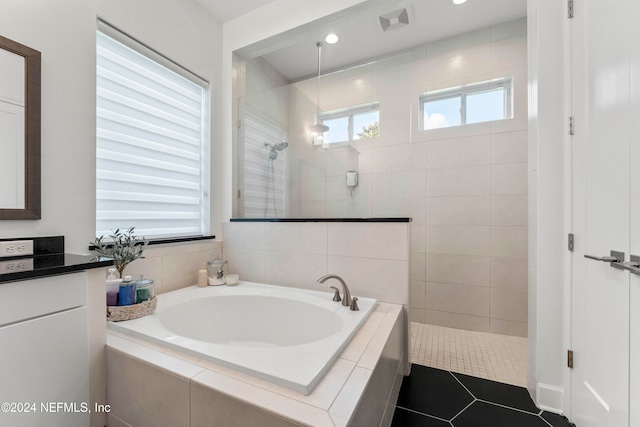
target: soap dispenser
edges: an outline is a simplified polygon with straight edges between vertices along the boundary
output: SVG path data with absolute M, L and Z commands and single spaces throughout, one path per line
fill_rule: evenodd
M 107 306 L 118 306 L 118 301 L 119 285 L 122 280 L 117 278 L 116 275 L 117 270 L 114 268 L 109 268 L 107 272 L 106 287 L 106 300 Z
M 197 283 L 198 287 L 206 287 L 208 283 L 208 277 L 204 262 L 203 264 L 202 262 L 200 270 L 198 272 L 198 281 Z

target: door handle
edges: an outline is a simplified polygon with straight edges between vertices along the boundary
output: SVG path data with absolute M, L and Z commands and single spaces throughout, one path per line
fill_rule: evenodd
M 625 253 L 623 252 L 616 251 L 610 250 L 610 256 L 601 256 L 601 257 L 590 255 L 585 254 L 584 257 L 590 259 L 598 261 L 606 262 L 610 263 L 611 267 L 624 270 L 625 268 L 624 264 Z M 640 275 L 640 267 L 638 273 Z M 640 257 L 637 259 L 640 260 Z
M 622 263 L 622 267 L 626 270 L 636 275 L 640 275 L 640 256 L 632 255 L 630 255 L 630 260 L 631 261 Z

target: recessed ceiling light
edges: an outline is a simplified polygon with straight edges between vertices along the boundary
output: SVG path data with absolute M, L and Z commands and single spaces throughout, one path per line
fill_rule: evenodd
M 467 2 L 467 0 L 452 0 L 453 2 L 453 4 L 458 5 L 463 4 Z
M 325 38 L 325 42 L 329 44 L 334 44 L 338 42 L 339 41 L 339 37 L 336 34 L 332 33 L 330 34 L 328 34 Z

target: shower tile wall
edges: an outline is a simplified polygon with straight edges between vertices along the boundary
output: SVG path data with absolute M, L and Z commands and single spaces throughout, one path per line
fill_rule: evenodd
M 316 94 L 316 79 L 311 79 L 288 85 L 289 160 L 288 217 L 412 217 L 411 243 L 411 316 L 413 321 L 473 330 L 525 336 L 527 331 L 527 65 L 526 18 L 414 48 L 391 58 L 323 76 L 320 85 L 320 105 L 322 112 L 374 102 L 380 103 L 380 135 L 376 138 L 354 141 L 348 146 L 324 148 L 313 147 L 305 127 L 313 122 Z M 419 96 L 425 92 L 507 76 L 513 77 L 514 119 L 423 131 L 418 130 Z M 344 182 L 346 170 L 358 170 L 360 181 L 351 198 Z

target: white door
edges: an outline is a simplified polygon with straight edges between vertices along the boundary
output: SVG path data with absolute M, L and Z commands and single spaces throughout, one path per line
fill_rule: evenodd
M 630 119 L 630 35 L 633 15 L 629 9 L 634 8 L 628 0 L 576 0 L 572 31 L 572 106 L 576 127 L 572 140 L 573 160 L 573 230 L 576 236 L 576 244 L 572 262 L 572 345 L 574 352 L 574 368 L 571 374 L 571 419 L 578 427 L 629 427 L 629 324 L 630 272 L 614 268 L 609 263 L 587 259 L 583 255 L 609 256 L 611 250 L 625 252 L 628 261 L 630 245 Z

